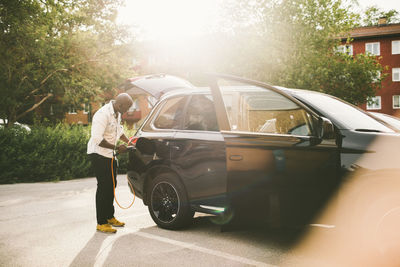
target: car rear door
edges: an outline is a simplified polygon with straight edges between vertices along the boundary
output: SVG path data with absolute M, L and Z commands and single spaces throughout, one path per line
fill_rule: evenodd
M 189 199 L 191 200 L 192 204 L 197 206 L 195 210 L 201 210 L 205 208 L 209 212 L 213 212 L 217 213 L 225 208 L 227 204 L 226 197 L 226 163 L 225 146 L 223 137 L 219 130 L 212 96 L 209 89 L 204 92 L 191 94 L 184 110 L 185 115 L 181 127 L 176 131 L 171 150 L 171 158 L 172 166 L 181 177 L 187 189 Z
M 213 99 L 210 89 L 203 88 L 202 93 L 196 93 L 192 95 L 184 93 L 185 89 L 193 91 L 195 87 L 186 80 L 170 75 L 161 74 L 138 77 L 128 80 L 128 85 L 124 86 L 129 90 L 132 88 L 139 89 L 153 96 L 158 100 L 163 94 L 175 90 L 183 91 L 182 95 L 178 95 L 164 100 L 155 107 L 156 109 L 138 134 L 152 140 L 158 150 L 165 151 L 161 159 L 167 162 L 181 178 L 192 204 L 197 205 L 196 210 L 207 209 L 207 212 L 219 213 L 226 205 L 226 177 L 225 146 L 223 138 L 220 132 L 214 108 Z
M 210 81 L 219 121 L 226 148 L 227 184 L 227 192 L 230 203 L 238 214 L 244 215 L 248 219 L 254 216 L 263 216 L 275 224 L 289 224 L 295 221 L 302 223 L 308 222 L 316 213 L 334 191 L 339 182 L 338 173 L 339 160 L 337 147 L 334 140 L 318 140 L 317 135 L 316 122 L 318 118 L 313 112 L 296 100 L 277 89 L 263 84 L 225 76 L 214 76 Z

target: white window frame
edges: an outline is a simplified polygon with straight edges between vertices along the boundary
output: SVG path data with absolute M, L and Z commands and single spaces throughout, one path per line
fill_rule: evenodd
M 337 51 L 341 53 L 343 53 L 349 55 L 353 55 L 353 45 L 351 44 L 346 44 L 344 45 L 340 45 L 339 44 L 338 49 Z
M 380 56 L 380 42 L 373 42 L 369 43 L 366 43 L 365 46 L 365 50 L 366 54 L 368 52 L 373 55 L 378 56 Z M 374 51 L 374 46 L 377 45 L 377 51 Z
M 392 104 L 393 109 L 400 109 L 400 95 L 393 95 L 392 97 L 392 101 L 393 105 Z M 398 98 L 397 99 L 397 100 L 394 99 Z
M 400 54 L 400 40 L 395 40 L 394 41 L 393 40 L 391 44 L 392 46 L 392 54 Z
M 90 108 L 89 103 L 84 103 L 84 107 L 83 112 L 84 114 L 88 114 L 90 110 Z
M 400 68 L 392 68 L 392 81 L 395 82 L 399 82 L 400 80 Z M 395 76 L 396 73 L 397 75 L 397 79 L 395 79 L 396 74 Z
M 138 99 L 133 99 L 133 102 L 131 106 L 128 111 L 129 112 L 139 111 L 140 110 L 139 107 L 139 103 Z
M 76 108 L 72 106 L 70 106 L 68 112 L 68 114 L 77 114 Z
M 138 111 L 139 109 L 140 111 L 139 103 L 138 99 L 134 99 L 133 102 L 132 107 L 133 109 Z
M 380 110 L 382 106 L 381 103 L 381 96 L 376 96 L 374 97 L 368 98 L 367 100 L 366 109 L 369 110 Z M 371 100 L 375 102 L 372 105 L 368 102 Z

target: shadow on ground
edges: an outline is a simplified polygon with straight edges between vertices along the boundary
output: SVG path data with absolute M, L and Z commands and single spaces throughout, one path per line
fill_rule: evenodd
M 95 264 L 96 260 L 96 256 L 97 256 L 104 241 L 108 236 L 102 233 L 96 232 L 95 233 L 85 246 L 74 259 L 70 265 L 71 267 L 88 266 L 92 266 Z
M 192 225 L 185 229 L 177 231 L 165 230 L 155 226 L 129 232 L 118 237 L 118 232 L 112 244 L 112 248 L 103 256 L 103 266 L 120 266 L 124 265 L 139 266 L 209 266 L 213 265 L 220 266 L 238 266 L 272 264 L 280 264 L 284 256 L 298 236 L 300 231 L 295 229 L 274 230 L 254 224 L 243 225 L 226 228 L 216 224 L 211 216 L 195 217 Z M 103 242 L 107 235 L 96 233 L 72 262 L 71 266 L 92 266 L 98 264 L 99 252 Z

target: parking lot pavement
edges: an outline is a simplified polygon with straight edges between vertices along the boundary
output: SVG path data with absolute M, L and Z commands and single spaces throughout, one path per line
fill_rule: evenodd
M 196 214 L 192 227 L 178 231 L 162 230 L 155 225 L 141 199 L 137 199 L 132 209 L 124 210 L 116 207 L 116 217 L 127 223 L 126 227 L 118 229 L 117 234 L 107 234 L 96 232 L 95 203 L 96 178 L 87 178 L 61 182 L 26 184 L 0 185 L 0 266 L 211 266 L 329 266 L 329 264 L 315 258 L 305 258 L 292 247 L 294 238 L 297 237 L 298 230 L 273 231 L 261 228 L 246 228 L 227 231 L 221 231 L 220 225 L 215 224 L 211 217 L 203 214 Z M 117 196 L 121 205 L 128 205 L 132 199 L 126 180 L 125 175 L 119 175 L 118 180 Z M 324 236 L 324 240 L 331 240 L 335 233 L 335 228 L 317 225 L 313 226 Z
M 126 222 L 126 226 L 113 235 L 96 232 L 95 203 L 96 178 L 74 180 L 50 183 L 0 185 L 0 266 L 162 266 L 207 266 L 211 265 L 224 266 L 270 266 L 279 264 L 285 254 L 285 248 L 280 247 L 283 243 L 279 241 L 267 238 L 258 232 L 244 231 L 221 232 L 221 228 L 204 215 L 196 215 L 193 226 L 181 231 L 168 231 L 156 227 L 141 200 L 137 198 L 133 207 L 127 211 L 116 207 L 116 217 Z M 117 195 L 122 205 L 127 205 L 132 198 L 124 175 L 119 175 L 118 181 Z
M 89 178 L 55 183 L 45 183 L 0 185 L 0 266 L 68 266 L 85 245 L 95 234 L 96 221 L 95 216 L 95 204 L 96 178 Z M 117 209 L 116 216 L 123 217 L 135 214 L 144 216 L 146 210 L 141 201 L 137 201 L 134 208 L 129 211 Z M 122 185 L 119 191 L 121 196 L 132 197 Z M 151 218 L 147 218 L 146 223 L 152 225 Z M 124 176 L 117 179 L 122 180 Z M 126 199 L 121 199 L 122 203 Z

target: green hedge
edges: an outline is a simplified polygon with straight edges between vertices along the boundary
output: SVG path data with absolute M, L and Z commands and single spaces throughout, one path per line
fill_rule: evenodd
M 43 181 L 55 181 L 94 176 L 91 165 L 86 153 L 87 145 L 90 135 L 90 127 L 59 124 L 59 125 L 52 127 L 39 126 L 34 128 L 29 132 L 24 129 L 19 127 L 5 128 L 0 128 L 0 183 L 36 182 Z M 119 157 L 120 166 L 119 173 L 125 173 L 128 159 L 127 155 L 123 155 Z

